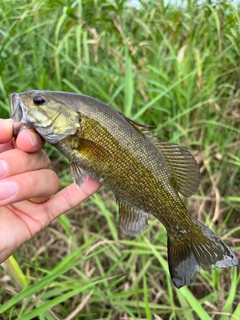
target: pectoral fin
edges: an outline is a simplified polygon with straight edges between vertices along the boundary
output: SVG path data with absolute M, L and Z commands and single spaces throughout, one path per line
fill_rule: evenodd
M 108 157 L 110 156 L 110 152 L 106 148 L 102 146 L 97 142 L 74 135 L 65 138 L 64 144 L 60 141 L 57 147 L 62 153 L 66 155 L 69 151 L 69 145 L 71 149 L 71 155 L 67 157 L 69 158 L 72 177 L 78 188 L 80 189 L 86 180 L 88 175 L 87 171 L 93 172 L 94 168 L 93 165 L 101 162 L 105 162 Z M 86 171 L 81 168 L 88 168 Z M 68 142 L 68 150 L 66 146 Z
M 91 162 L 94 162 L 94 160 L 99 161 L 97 162 L 102 161 L 106 159 L 110 156 L 110 151 L 103 146 L 101 145 L 97 142 L 77 136 L 74 136 L 75 143 L 74 150 L 75 150 L 80 153 L 81 157 L 82 158 L 91 159 Z
M 72 177 L 75 183 L 79 189 L 80 189 L 86 180 L 88 176 L 88 174 L 82 169 L 77 165 L 74 163 L 70 162 L 70 166 Z
M 142 210 L 140 210 L 132 206 L 128 203 L 122 200 L 117 199 L 117 202 L 119 205 L 120 225 L 123 232 L 133 237 L 136 237 L 146 229 L 148 225 L 148 214 Z

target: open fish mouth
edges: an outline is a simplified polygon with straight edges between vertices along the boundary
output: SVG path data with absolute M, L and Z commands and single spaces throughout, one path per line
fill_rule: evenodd
M 17 136 L 19 133 L 21 131 L 28 128 L 32 128 L 33 126 L 29 123 L 27 115 L 27 108 L 21 100 L 19 94 L 15 93 L 14 93 L 10 95 L 11 103 L 11 107 L 13 123 L 13 130 L 14 136 Z
M 20 122 L 22 120 L 23 116 L 23 111 L 21 106 L 21 102 L 18 94 L 15 93 L 11 95 L 11 105 L 12 117 L 15 122 Z

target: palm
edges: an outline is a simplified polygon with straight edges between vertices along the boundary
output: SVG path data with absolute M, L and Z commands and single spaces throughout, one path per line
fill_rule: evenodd
M 29 239 L 40 230 L 40 225 L 38 221 L 33 217 L 31 217 L 31 212 L 37 212 L 38 208 L 34 207 L 34 205 L 27 201 L 22 201 L 15 205 L 10 205 L 0 208 L 0 222 L 1 244 L 2 252 L 0 256 L 0 260 L 3 261 L 10 255 L 20 246 Z M 24 207 L 25 212 L 20 211 Z
M 54 196 L 42 204 L 36 204 L 26 200 L 0 207 L 0 232 L 1 236 L 0 253 L 0 261 L 4 261 L 9 256 L 19 247 L 25 242 L 32 238 L 33 236 L 45 227 L 58 216 L 76 206 L 76 205 L 84 200 L 93 193 L 100 187 L 99 183 L 89 177 L 89 178 L 81 190 L 78 190 L 74 183 L 73 184 L 62 190 Z

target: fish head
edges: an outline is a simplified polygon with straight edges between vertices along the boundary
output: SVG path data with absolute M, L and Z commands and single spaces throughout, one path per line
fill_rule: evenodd
M 63 139 L 67 136 L 74 133 L 79 129 L 80 125 L 79 113 L 75 111 L 67 101 L 64 93 L 47 91 L 40 91 L 35 90 L 19 93 L 13 93 L 10 97 L 14 131 L 14 135 L 17 136 L 19 132 L 25 129 L 33 128 L 47 141 L 54 144 Z

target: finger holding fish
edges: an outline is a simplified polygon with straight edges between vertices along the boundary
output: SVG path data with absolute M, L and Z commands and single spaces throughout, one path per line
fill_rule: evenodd
M 58 188 L 59 182 L 57 175 L 51 170 L 45 169 L 35 170 L 29 171 L 22 173 L 0 180 L 0 206 L 4 206 L 13 203 L 25 200 L 32 198 L 38 200 L 43 200 L 48 198 L 54 194 Z M 48 182 L 51 181 L 51 183 Z
M 53 194 L 57 190 L 58 184 L 58 179 L 54 172 L 47 170 L 50 165 L 50 161 L 45 152 L 41 149 L 45 141 L 33 130 L 25 130 L 20 133 L 17 138 L 13 137 L 13 123 L 12 119 L 4 120 L 0 118 L 0 201 L 0 205 L 6 205 L 18 201 L 24 200 L 30 197 L 43 198 L 47 198 Z M 49 177 L 51 180 L 51 184 L 47 183 Z
M 64 212 L 66 212 L 75 207 L 80 203 L 85 200 L 100 188 L 101 184 L 95 180 L 89 175 L 80 189 L 75 184 L 71 184 L 71 185 L 61 190 L 50 199 L 44 203 L 44 209 L 48 213 L 50 221 L 54 219 Z
M 39 134 L 33 129 L 25 130 L 19 133 L 18 137 L 16 139 L 14 136 L 13 132 L 13 128 L 14 124 L 12 119 L 0 119 L 0 153 L 17 147 L 18 148 L 26 152 L 35 152 L 40 150 L 43 146 L 45 142 Z
M 10 150 L 0 153 L 0 179 L 3 179 L 20 174 L 31 171 L 50 168 L 50 161 L 45 152 L 45 151 L 41 150 L 37 152 L 32 153 L 28 153 L 18 149 L 10 149 Z
M 80 190 L 74 185 L 67 187 L 66 190 L 62 190 L 55 194 L 59 184 L 58 179 L 55 173 L 48 169 L 50 162 L 45 152 L 39 149 L 43 146 L 44 140 L 32 129 L 27 129 L 20 132 L 17 138 L 13 136 L 13 123 L 11 119 L 7 120 L 0 119 L 0 219 L 0 232 L 1 236 L 0 249 L 0 263 L 6 259 L 25 242 L 33 237 L 38 232 L 50 223 L 54 218 L 63 213 L 62 208 L 67 211 L 87 197 L 99 187 L 98 183 L 92 179 L 88 179 L 85 186 Z M 36 144 L 29 139 L 29 134 L 35 135 L 38 143 Z M 71 202 L 71 195 L 75 196 Z
M 6 259 L 24 243 L 33 237 L 37 233 L 45 227 L 58 216 L 71 209 L 79 203 L 87 198 L 99 188 L 101 185 L 90 177 L 85 182 L 85 183 L 80 190 L 73 184 L 60 191 L 45 202 L 37 204 L 27 200 L 7 205 L 6 207 L 0 205 L 0 232 L 1 236 L 0 249 L 0 264 Z M 48 180 L 51 184 L 52 181 Z

